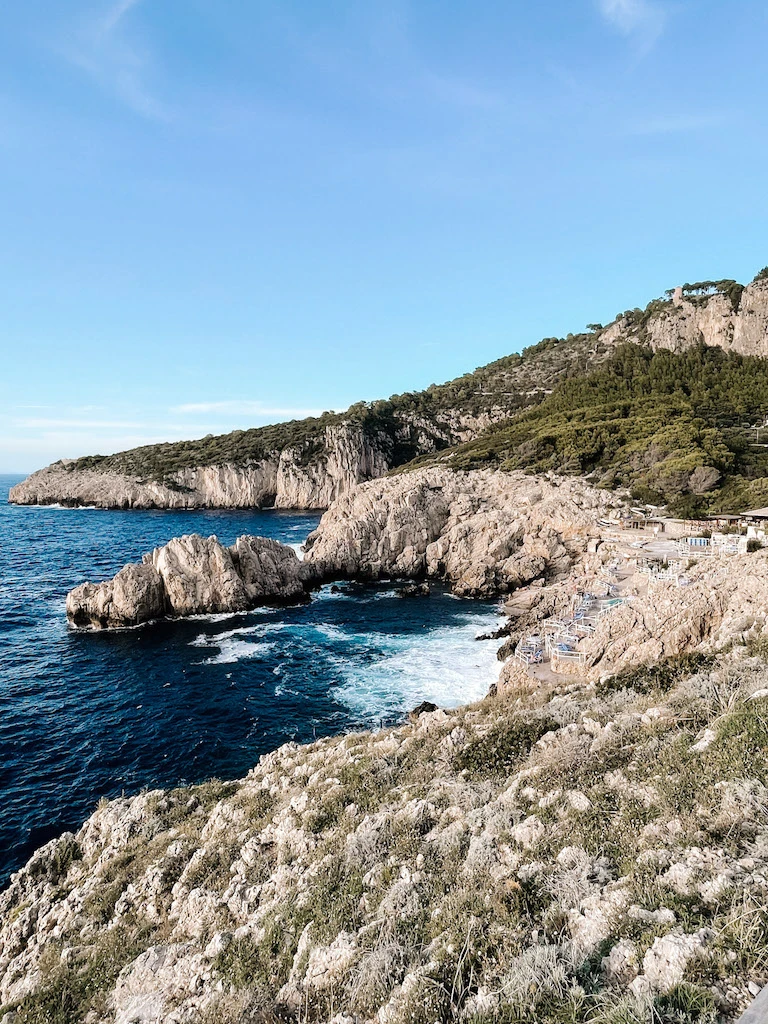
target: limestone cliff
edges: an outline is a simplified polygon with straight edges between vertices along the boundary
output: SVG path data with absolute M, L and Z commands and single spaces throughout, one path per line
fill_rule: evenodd
M 161 508 L 178 509 L 204 507 L 231 508 L 273 506 L 283 508 L 325 508 L 341 493 L 358 482 L 382 475 L 390 467 L 386 452 L 358 426 L 350 423 L 325 427 L 321 454 L 309 459 L 303 447 L 295 446 L 278 451 L 250 465 L 220 464 L 181 468 L 165 474 L 160 481 L 142 475 L 76 467 L 67 462 L 58 463 L 37 472 L 11 490 L 10 501 L 20 504 L 50 504 L 55 503 L 113 508 Z
M 758 278 L 739 292 L 728 294 L 713 288 L 711 292 L 699 295 L 684 292 L 682 288 L 675 289 L 670 300 L 665 303 L 658 302 L 658 308 L 649 315 L 639 318 L 632 315 L 621 315 L 599 335 L 605 345 L 613 345 L 621 338 L 641 341 L 655 348 L 665 348 L 678 352 L 699 343 L 746 355 L 768 357 L 768 278 Z

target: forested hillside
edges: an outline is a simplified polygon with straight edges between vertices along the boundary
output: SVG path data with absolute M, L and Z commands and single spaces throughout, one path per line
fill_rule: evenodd
M 735 507 L 768 498 L 768 448 L 755 440 L 768 441 L 755 429 L 768 415 L 768 361 L 759 357 L 746 357 L 702 345 L 677 353 L 624 343 L 592 373 L 563 380 L 540 404 L 485 432 L 480 437 L 440 454 L 436 459 L 462 469 L 491 465 L 502 468 L 590 475 L 603 486 L 629 485 L 638 499 L 669 503 L 671 511 L 684 514 Z

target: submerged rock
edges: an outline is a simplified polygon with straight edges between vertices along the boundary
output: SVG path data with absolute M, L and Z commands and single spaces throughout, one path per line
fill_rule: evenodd
M 396 590 L 396 596 L 400 598 L 429 597 L 432 594 L 428 583 L 424 582 L 422 583 L 416 583 L 405 586 Z

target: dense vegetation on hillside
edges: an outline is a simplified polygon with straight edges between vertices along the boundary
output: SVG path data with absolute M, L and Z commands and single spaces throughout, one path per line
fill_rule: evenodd
M 683 514 L 746 504 L 768 497 L 768 449 L 755 444 L 756 432 L 750 425 L 763 422 L 768 411 L 768 367 L 764 359 L 729 354 L 718 348 L 695 347 L 681 353 L 652 350 L 627 342 L 591 374 L 564 379 L 545 400 L 475 439 L 438 456 L 456 468 L 499 467 L 593 475 L 603 486 L 629 485 L 638 498 L 669 504 L 671 510 Z
M 356 403 L 343 413 L 326 412 L 318 416 L 194 440 L 146 446 L 109 456 L 88 456 L 68 463 L 69 470 L 93 469 L 135 475 L 145 479 L 168 481 L 170 474 L 188 467 L 229 464 L 245 466 L 277 454 L 285 448 L 295 449 L 301 462 L 309 462 L 324 453 L 326 429 L 348 421 L 359 425 L 388 456 L 391 466 L 400 465 L 427 451 L 440 450 L 459 438 L 460 422 L 487 415 L 503 418 L 540 400 L 564 373 L 584 372 L 591 361 L 602 354 L 593 332 L 560 338 L 548 338 L 518 354 L 510 355 L 441 385 L 433 385 L 420 392 L 409 392 L 380 401 Z

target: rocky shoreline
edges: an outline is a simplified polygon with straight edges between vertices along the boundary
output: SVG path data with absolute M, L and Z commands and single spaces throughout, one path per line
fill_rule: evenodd
M 439 580 L 464 596 L 506 595 L 505 660 L 497 687 L 477 705 L 449 710 L 419 708 L 410 722 L 394 729 L 285 746 L 262 758 L 245 779 L 104 802 L 76 834 L 66 834 L 38 851 L 0 896 L 0 1004 L 3 1024 L 35 1024 L 62 1001 L 86 1024 L 245 1024 L 254 1020 L 315 1021 L 319 1024 L 389 1024 L 536 1019 L 541 1024 L 561 1024 L 565 1010 L 578 1020 L 733 1022 L 768 979 L 764 909 L 768 896 L 768 737 L 765 721 L 768 698 L 768 552 L 687 560 L 684 575 L 648 577 L 643 540 L 629 544 L 618 529 L 622 498 L 573 479 L 433 468 L 361 484 L 335 502 L 308 541 L 305 561 L 278 543 L 246 536 L 227 549 L 214 538 L 178 538 L 104 584 L 84 584 L 69 595 L 67 609 L 73 623 L 104 628 L 159 616 L 245 609 L 263 601 L 303 599 L 316 582 L 332 578 Z M 520 638 L 565 616 L 578 594 L 598 588 L 619 561 L 623 567 L 617 604 L 582 637 L 580 672 L 561 675 L 514 656 Z
M 284 746 L 263 758 L 245 779 L 105 801 L 76 834 L 66 834 L 39 850 L 0 896 L 0 1003 L 4 1024 L 49 1021 L 63 1004 L 71 1021 L 118 1024 L 233 1024 L 261 1020 L 358 1024 L 515 1019 L 551 1024 L 611 1013 L 610 1020 L 732 1022 L 766 981 L 764 908 L 768 893 L 768 825 L 765 821 L 768 667 L 754 657 L 698 673 L 674 671 L 653 681 L 625 679 L 619 687 L 554 686 L 506 692 L 472 707 L 424 712 L 401 728 Z
M 482 471 L 458 473 L 442 469 L 427 469 L 361 485 L 336 501 L 307 540 L 304 561 L 300 561 L 292 549 L 261 538 L 241 537 L 232 548 L 225 548 L 215 538 L 181 537 L 145 556 L 143 564 L 126 566 L 110 582 L 82 584 L 67 595 L 67 614 L 72 625 L 105 628 L 129 626 L 161 617 L 244 610 L 258 603 L 300 599 L 317 583 L 343 578 L 368 579 L 429 579 L 447 583 L 459 596 L 498 596 L 541 577 L 567 574 L 584 553 L 590 537 L 597 536 L 596 519 L 623 508 L 621 500 L 578 481 Z

